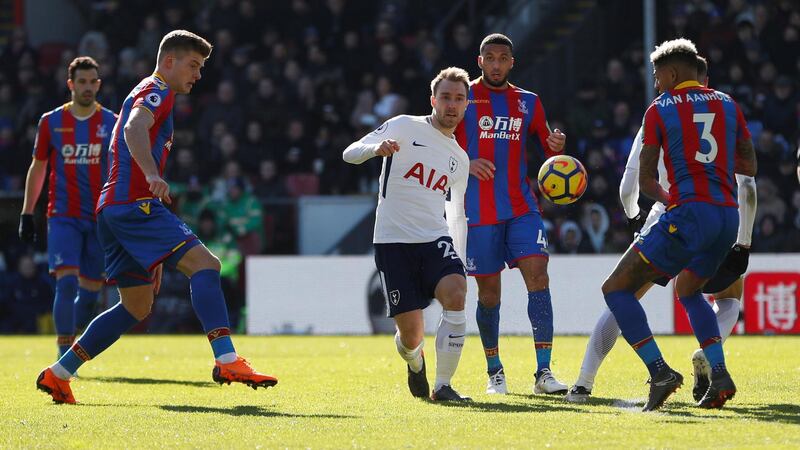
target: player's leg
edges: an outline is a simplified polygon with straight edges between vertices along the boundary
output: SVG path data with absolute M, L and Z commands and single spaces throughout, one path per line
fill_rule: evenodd
M 401 357 L 407 364 L 408 386 L 413 396 L 419 398 L 428 398 L 430 390 L 427 378 L 423 349 L 424 343 L 424 322 L 422 310 L 417 309 L 396 314 L 394 318 L 397 330 L 395 337 L 396 348 Z
M 567 393 L 567 386 L 555 379 L 550 367 L 553 336 L 553 318 L 551 294 L 549 288 L 547 237 L 540 214 L 528 214 L 511 220 L 507 224 L 505 247 L 505 258 L 510 268 L 518 267 L 526 285 L 527 291 L 527 309 L 533 335 L 537 366 L 535 376 L 534 393 L 563 394 Z
M 703 229 L 703 233 L 710 233 L 705 237 L 708 242 L 705 248 L 694 257 L 686 268 L 676 279 L 676 294 L 686 310 L 695 335 L 711 368 L 711 381 L 708 390 L 698 403 L 699 407 L 720 408 L 736 393 L 736 388 L 726 368 L 722 339 L 717 318 L 712 308 L 702 295 L 702 288 L 710 277 L 716 273 L 728 253 L 736 238 L 739 218 L 737 209 L 729 207 L 716 207 L 712 205 L 699 204 L 693 206 L 697 217 L 707 224 Z
M 565 397 L 567 401 L 579 403 L 586 402 L 591 395 L 595 378 L 601 364 L 606 356 L 614 346 L 621 332 L 615 318 L 607 306 L 601 314 L 589 338 L 578 378 Z M 637 300 L 640 300 L 654 283 L 648 283 L 635 293 Z M 668 279 L 664 278 L 663 285 L 668 284 Z
M 503 256 L 503 242 L 505 238 L 505 228 L 503 224 L 477 226 L 468 228 L 467 249 L 467 270 L 469 275 L 475 277 L 478 290 L 478 300 L 476 310 L 476 320 L 486 360 L 489 379 L 487 387 L 487 393 L 506 394 L 507 390 L 503 368 L 499 353 L 499 333 L 501 290 L 501 281 L 500 272 L 504 269 Z
M 166 259 L 168 264 L 174 263 L 178 270 L 189 278 L 192 306 L 208 338 L 215 357 L 215 366 L 212 372 L 212 378 L 219 383 L 241 382 L 254 388 L 274 386 L 277 382 L 276 378 L 256 372 L 245 359 L 237 355 L 230 334 L 231 334 L 225 299 L 222 291 L 220 273 L 220 261 L 204 245 L 197 243 L 182 254 L 177 252 Z
M 436 355 L 437 359 L 435 384 L 431 398 L 437 400 L 469 401 L 470 398 L 459 395 L 452 387 L 451 380 L 457 369 L 463 349 L 466 332 L 466 316 L 465 312 L 466 280 L 463 273 L 450 273 L 440 279 L 436 286 L 434 296 L 442 303 L 443 311 L 436 332 Z
M 75 327 L 74 302 L 78 294 L 79 283 L 78 279 L 82 244 L 83 239 L 81 233 L 76 224 L 77 219 L 61 217 L 53 217 L 48 220 L 48 252 L 50 271 L 55 274 L 56 282 L 53 306 L 53 318 L 57 337 L 58 357 L 62 355 L 70 348 L 75 338 Z
M 715 301 L 714 309 L 719 327 L 723 344 L 731 334 L 735 326 L 739 319 L 740 311 L 740 301 L 742 297 L 743 289 L 743 278 L 738 278 L 727 288 L 713 294 Z
M 103 285 L 104 259 L 104 253 L 98 238 L 95 224 L 87 221 L 84 228 L 84 235 L 79 282 L 79 292 L 74 304 L 76 329 L 84 329 L 97 311 L 99 292 Z
M 72 345 L 75 339 L 75 326 L 74 303 L 78 293 L 79 280 L 78 278 L 79 270 L 76 266 L 67 268 L 60 268 L 55 270 L 56 284 L 55 295 L 53 305 L 53 316 L 57 338 L 58 356 L 62 356 Z
M 602 289 L 606 303 L 613 314 L 625 339 L 645 364 L 650 374 L 650 391 L 648 401 L 644 408 L 645 411 L 655 410 L 661 407 L 668 397 L 682 385 L 683 377 L 669 367 L 664 360 L 648 324 L 645 312 L 634 293 L 648 282 L 657 278 L 663 274 L 643 260 L 645 256 L 632 246 L 624 254 L 611 274 L 603 284 Z M 653 250 L 648 246 L 647 250 Z
M 746 272 L 749 262 L 749 248 L 736 244 L 728 253 L 725 259 L 714 275 L 703 288 L 703 293 L 711 293 L 715 298 L 714 309 L 719 327 L 721 339 L 724 343 L 738 320 L 743 284 L 741 276 Z M 692 392 L 695 400 L 700 401 L 707 391 L 711 380 L 711 367 L 702 349 L 697 349 L 692 356 L 692 361 L 694 372 L 694 384 Z
M 68 383 L 70 379 L 84 363 L 97 356 L 119 339 L 126 332 L 149 314 L 153 299 L 153 286 L 151 282 L 143 280 L 137 277 L 121 277 L 116 279 L 120 286 L 119 290 L 121 301 L 98 316 L 90 323 L 85 331 L 69 350 L 62 355 L 57 362 L 44 370 L 39 376 L 37 383 L 37 388 L 50 394 L 56 403 L 76 403 Z
M 721 338 L 723 343 L 725 342 L 732 332 L 738 320 L 740 312 L 740 301 L 743 289 L 743 278 L 737 277 L 730 286 L 718 292 L 713 293 L 715 300 L 713 307 L 719 328 Z M 711 367 L 702 349 L 698 348 L 692 355 L 692 362 L 694 373 L 694 385 L 692 390 L 693 396 L 696 401 L 700 401 L 707 391 L 711 380 Z M 707 287 L 713 279 L 705 287 L 703 292 L 707 291 Z
M 107 208 L 98 215 L 97 227 L 99 236 L 103 245 L 109 278 L 116 281 L 120 291 L 121 302 L 96 317 L 77 341 L 57 362 L 43 371 L 37 381 L 37 387 L 51 395 L 54 401 L 61 403 L 75 403 L 69 385 L 69 379 L 83 363 L 98 355 L 116 341 L 124 333 L 149 314 L 153 299 L 153 287 L 150 273 L 125 249 L 112 228 L 115 218 L 126 213 L 125 204 L 121 207 Z
M 387 315 L 395 320 L 396 327 L 395 342 L 398 353 L 407 364 L 407 382 L 411 394 L 418 398 L 428 398 L 431 393 L 427 378 L 423 347 L 424 347 L 424 323 L 422 310 L 430 304 L 430 298 L 422 298 L 419 281 L 422 263 L 417 249 L 421 244 L 408 244 L 395 243 L 391 244 L 375 244 L 375 261 L 379 274 L 383 294 L 387 308 Z

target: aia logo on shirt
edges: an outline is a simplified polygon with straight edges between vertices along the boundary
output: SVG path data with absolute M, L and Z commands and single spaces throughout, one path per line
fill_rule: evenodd
M 403 177 L 405 179 L 416 179 L 421 186 L 436 191 L 440 191 L 442 195 L 447 195 L 446 188 L 448 182 L 448 178 L 446 174 L 438 174 L 435 169 L 427 169 L 421 162 L 416 162 Z

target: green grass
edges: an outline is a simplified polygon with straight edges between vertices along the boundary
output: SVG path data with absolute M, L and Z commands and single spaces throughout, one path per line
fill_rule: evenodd
M 666 359 L 690 381 L 657 413 L 637 412 L 647 394 L 646 371 L 631 349 L 621 339 L 601 370 L 595 386 L 595 399 L 588 405 L 567 404 L 558 397 L 531 396 L 533 353 L 530 337 L 502 337 L 500 344 L 512 395 L 501 397 L 485 395 L 484 362 L 478 337 L 468 337 L 461 366 L 452 384 L 477 400 L 470 405 L 440 405 L 410 398 L 405 382 L 405 368 L 390 337 L 236 337 L 237 349 L 263 371 L 277 375 L 281 382 L 274 388 L 255 391 L 242 385 L 218 386 L 210 381 L 211 354 L 203 336 L 127 336 L 102 355 L 82 368 L 72 385 L 79 405 L 55 405 L 33 386 L 37 373 L 50 362 L 55 351 L 54 337 L 0 337 L 0 448 L 153 448 L 157 447 L 206 448 L 399 448 L 539 448 L 544 447 L 619 448 L 651 448 L 800 447 L 800 337 L 733 337 L 726 346 L 728 364 L 740 391 L 724 410 L 702 411 L 691 404 L 690 356 L 696 342 L 690 337 L 658 337 Z M 572 382 L 577 375 L 587 337 L 556 337 L 553 370 L 563 382 Z M 429 378 L 433 378 L 433 339 L 428 338 Z

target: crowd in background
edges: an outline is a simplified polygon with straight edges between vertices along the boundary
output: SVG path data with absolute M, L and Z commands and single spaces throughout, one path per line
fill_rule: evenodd
M 221 260 L 233 314 L 241 308 L 242 261 L 248 254 L 296 252 L 294 198 L 305 195 L 377 193 L 378 160 L 358 166 L 343 164 L 340 153 L 351 142 L 399 113 L 429 114 L 428 82 L 440 69 L 452 65 L 463 67 L 475 78 L 480 74 L 476 61 L 479 41 L 487 31 L 455 20 L 437 35 L 437 23 L 448 14 L 449 2 L 399 1 L 294 0 L 283 2 L 220 0 L 197 3 L 141 0 L 135 1 L 80 2 L 87 8 L 89 29 L 75 46 L 54 43 L 32 48 L 22 27 L 15 30 L 0 55 L 0 191 L 19 192 L 23 189 L 39 115 L 68 100 L 65 67 L 77 55 L 92 55 L 100 64 L 102 84 L 98 100 L 116 112 L 133 85 L 153 71 L 159 40 L 169 30 L 185 27 L 210 39 L 215 48 L 190 96 L 177 96 L 174 111 L 175 135 L 167 176 L 175 196 L 175 209 Z M 672 0 L 661 39 L 683 36 L 694 40 L 709 62 L 711 86 L 734 95 L 746 116 L 759 155 L 758 206 L 753 243 L 753 251 L 800 251 L 800 191 L 795 173 L 800 117 L 800 7 L 791 1 L 763 2 L 740 0 Z M 541 200 L 554 253 L 599 253 L 623 251 L 631 241 L 617 193 L 621 174 L 645 107 L 643 73 L 651 69 L 640 43 L 624 47 L 608 49 L 607 65 L 586 77 L 571 97 L 549 108 L 547 95 L 543 96 L 550 124 L 567 133 L 567 153 L 579 156 L 589 171 L 590 185 L 582 201 L 569 207 L 555 207 Z M 50 280 L 25 249 L 8 243 L 3 249 L 0 301 L 0 331 L 35 331 L 35 316 L 47 311 L 52 298 Z M 516 80 L 512 69 L 510 80 L 536 92 L 536 80 Z M 19 302 L 26 303 L 17 320 L 10 307 Z M 531 159 L 530 176 L 534 180 L 539 161 Z

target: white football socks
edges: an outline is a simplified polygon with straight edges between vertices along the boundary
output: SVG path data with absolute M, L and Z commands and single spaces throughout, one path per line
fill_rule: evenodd
M 418 373 L 422 368 L 423 363 L 422 352 L 424 340 L 414 349 L 409 349 L 404 346 L 400 338 L 399 331 L 395 335 L 395 341 L 398 352 L 400 355 L 407 363 L 413 372 Z
M 716 300 L 714 308 L 716 315 L 722 340 L 724 343 L 732 332 L 738 320 L 740 309 L 740 304 L 738 300 L 734 298 L 724 298 Z
M 60 379 L 64 380 L 68 380 L 74 375 L 71 373 L 58 362 L 57 362 L 50 366 L 50 368 L 54 375 Z
M 575 384 L 583 386 L 589 390 L 592 389 L 595 377 L 603 360 L 613 347 L 617 339 L 621 332 L 613 313 L 606 307 L 597 322 L 589 339 L 578 379 Z
M 436 355 L 437 359 L 436 368 L 436 378 L 434 386 L 434 392 L 444 385 L 449 385 L 458 365 L 462 352 L 465 339 L 466 327 L 466 314 L 464 310 L 458 311 L 445 311 L 442 312 L 440 321 L 437 328 L 436 337 Z

